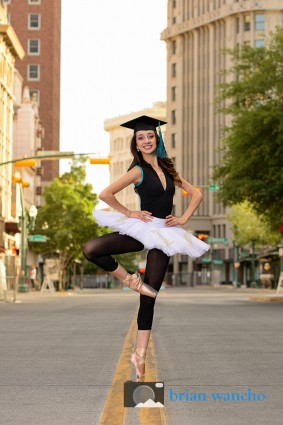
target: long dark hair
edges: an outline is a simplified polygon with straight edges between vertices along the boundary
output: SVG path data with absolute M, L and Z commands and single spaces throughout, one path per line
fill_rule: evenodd
M 180 184 L 179 188 L 180 187 L 182 186 L 182 182 L 177 171 L 176 170 L 172 160 L 168 157 L 166 152 L 166 157 L 164 158 L 157 158 L 158 160 L 158 164 L 169 173 L 174 181 Z M 130 147 L 131 152 L 133 156 L 133 160 L 128 169 L 128 171 L 132 169 L 135 165 L 139 165 L 143 160 L 143 158 L 142 153 L 137 151 L 136 144 L 136 134 L 135 132 L 131 140 Z M 156 130 L 154 130 L 157 142 L 157 146 L 158 146 L 160 139 L 160 138 Z

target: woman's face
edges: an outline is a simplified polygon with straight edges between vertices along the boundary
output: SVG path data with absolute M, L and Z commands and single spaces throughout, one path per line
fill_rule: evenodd
M 139 151 L 143 154 L 150 154 L 154 152 L 156 150 L 157 146 L 157 141 L 155 132 L 152 130 L 145 130 L 143 131 L 137 131 L 136 134 L 136 146 Z

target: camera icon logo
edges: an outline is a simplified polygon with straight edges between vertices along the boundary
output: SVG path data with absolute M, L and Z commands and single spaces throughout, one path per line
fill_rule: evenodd
M 159 408 L 164 407 L 164 382 L 140 382 L 126 381 L 124 384 L 124 407 L 157 407 Z

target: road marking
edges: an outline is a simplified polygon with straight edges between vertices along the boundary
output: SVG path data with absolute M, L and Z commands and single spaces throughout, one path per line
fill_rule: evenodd
M 141 424 L 167 425 L 168 423 L 166 417 L 166 407 L 162 408 L 140 408 L 140 416 Z M 157 368 L 154 346 L 153 335 L 153 331 L 150 338 L 147 352 L 146 363 L 146 381 L 156 382 L 158 381 Z
M 127 413 L 134 413 L 129 411 L 135 408 L 124 408 L 124 382 L 131 379 L 131 369 L 130 354 L 134 351 L 135 347 L 137 328 L 136 318 L 137 316 L 137 310 L 136 310 L 125 339 L 120 358 L 112 381 L 112 385 L 103 409 L 100 425 L 123 425 L 127 420 Z M 145 424 L 154 423 L 154 425 L 167 425 L 168 423 L 166 419 L 165 408 L 139 408 L 138 410 L 140 423 Z M 157 375 L 155 354 L 153 338 L 153 332 L 151 335 L 147 352 L 146 363 L 146 381 L 157 381 Z
M 105 403 L 101 420 L 101 425 L 123 425 L 124 421 L 125 410 L 124 405 L 124 382 L 130 379 L 131 370 L 130 355 L 134 349 L 134 340 L 133 336 L 136 328 L 136 311 L 134 317 L 132 321 L 128 332 L 126 336 L 119 361 L 113 378 L 112 385 Z

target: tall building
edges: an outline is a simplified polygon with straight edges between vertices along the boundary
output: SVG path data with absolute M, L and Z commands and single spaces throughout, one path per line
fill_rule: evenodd
M 61 26 L 61 0 L 5 0 L 8 5 L 9 19 L 26 51 L 25 59 L 21 62 L 17 61 L 16 65 L 24 79 L 24 84 L 29 86 L 30 92 L 30 98 L 36 96 L 39 107 L 41 120 L 44 131 L 44 136 L 41 147 L 45 150 L 59 150 L 59 130 L 60 108 L 60 48 Z M 49 182 L 59 174 L 59 165 L 58 161 L 43 162 L 42 184 Z
M 220 70 L 229 67 L 229 58 L 223 55 L 222 49 L 234 47 L 238 44 L 246 43 L 256 47 L 263 46 L 270 31 L 283 24 L 283 2 L 279 0 L 168 0 L 168 24 L 161 37 L 167 44 L 168 85 L 167 104 L 167 148 L 169 155 L 176 158 L 176 169 L 190 182 L 196 186 L 203 186 L 204 201 L 190 221 L 190 227 L 196 232 L 220 239 L 228 238 L 229 244 L 220 243 L 212 244 L 211 258 L 188 263 L 189 271 L 194 267 L 200 273 L 208 271 L 208 278 L 211 282 L 211 271 L 217 272 L 217 280 L 225 282 L 231 281 L 233 258 L 231 246 L 233 237 L 226 218 L 226 212 L 222 204 L 218 203 L 214 192 L 211 179 L 212 169 L 219 161 L 218 149 L 221 136 L 221 132 L 227 118 L 217 112 L 215 102 L 217 85 L 223 81 Z M 180 192 L 176 199 L 176 214 L 180 216 L 187 207 L 188 200 Z M 182 267 L 186 267 L 185 263 L 175 262 L 176 272 Z
M 0 94 L 0 163 L 12 161 L 13 135 L 14 94 L 15 59 L 21 60 L 24 56 L 24 50 L 12 26 L 8 23 L 6 5 L 0 2 Z M 7 248 L 8 240 L 6 225 L 12 218 L 12 165 L 8 164 L 0 166 L 0 252 Z

